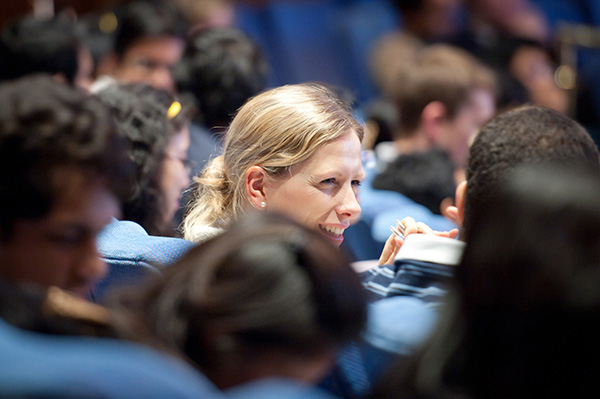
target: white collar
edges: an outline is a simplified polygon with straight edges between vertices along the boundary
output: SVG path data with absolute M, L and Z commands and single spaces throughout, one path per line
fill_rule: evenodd
M 411 234 L 405 238 L 404 243 L 396 256 L 395 260 L 414 260 L 449 265 L 456 265 L 460 263 L 464 249 L 465 243 L 458 240 L 444 237 L 440 237 L 429 234 Z

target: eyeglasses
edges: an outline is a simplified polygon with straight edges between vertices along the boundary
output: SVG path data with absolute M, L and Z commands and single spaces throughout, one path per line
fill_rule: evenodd
M 186 158 L 184 158 L 171 154 L 167 153 L 164 155 L 168 158 L 179 161 L 181 162 L 185 169 L 186 173 L 190 174 L 195 164 L 193 161 Z

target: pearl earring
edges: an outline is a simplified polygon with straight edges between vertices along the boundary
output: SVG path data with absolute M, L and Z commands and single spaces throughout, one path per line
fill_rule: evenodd
M 260 204 L 261 209 L 262 208 L 265 208 L 266 206 L 266 204 L 263 200 Z

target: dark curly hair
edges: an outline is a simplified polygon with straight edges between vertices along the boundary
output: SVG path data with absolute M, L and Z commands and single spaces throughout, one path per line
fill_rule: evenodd
M 110 107 L 120 135 L 128 142 L 129 157 L 134 162 L 136 170 L 136 178 L 129 197 L 123 204 L 123 218 L 139 223 L 150 235 L 169 235 L 169 226 L 164 226 L 163 217 L 164 201 L 163 194 L 160 189 L 160 178 L 165 157 L 166 148 L 174 134 L 180 131 L 190 118 L 190 109 L 184 106 L 176 116 L 170 119 L 166 118 L 168 111 L 175 98 L 165 91 L 140 83 L 133 84 L 113 84 L 103 89 L 96 94 L 102 102 Z
M 101 177 L 107 181 L 107 187 L 120 197 L 124 196 L 131 182 L 131 163 L 127 158 L 124 144 L 117 134 L 109 112 L 98 100 L 81 91 L 56 82 L 47 75 L 31 75 L 26 77 L 0 84 L 0 210 L 0 233 L 5 237 L 10 235 L 15 221 L 21 219 L 34 219 L 43 217 L 49 212 L 57 195 L 58 188 L 52 183 L 53 173 L 60 167 L 76 168 L 93 177 Z
M 523 164 L 532 165 L 556 165 L 585 167 L 596 171 L 600 171 L 600 155 L 597 147 L 590 135 L 581 125 L 572 119 L 553 110 L 536 106 L 524 106 L 499 115 L 482 128 L 470 148 L 466 170 L 467 184 L 462 235 L 467 237 L 471 228 L 471 209 L 489 201 L 495 187 L 504 179 L 511 175 L 516 167 Z

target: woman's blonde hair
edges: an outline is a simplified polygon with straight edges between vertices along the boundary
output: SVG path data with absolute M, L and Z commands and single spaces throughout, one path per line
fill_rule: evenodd
M 280 176 L 294 166 L 308 159 L 322 146 L 350 131 L 354 131 L 362 142 L 363 127 L 353 116 L 351 107 L 329 89 L 319 84 L 311 83 L 287 85 L 266 91 L 249 100 L 240 109 L 224 135 L 223 155 L 215 158 L 208 163 L 200 177 L 194 179 L 196 186 L 194 196 L 188 207 L 188 211 L 183 223 L 184 238 L 198 242 L 198 230 L 207 226 L 214 227 L 223 227 L 243 213 L 248 203 L 245 187 L 245 174 L 249 168 L 256 165 L 261 167 L 271 176 Z

